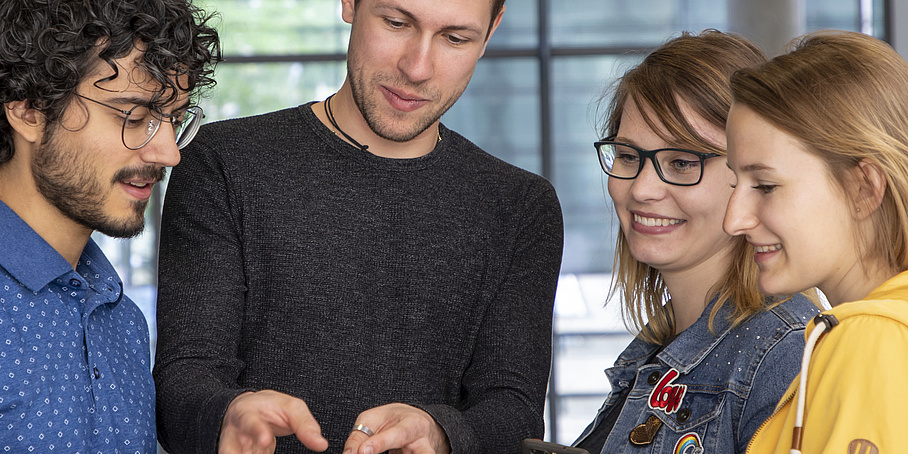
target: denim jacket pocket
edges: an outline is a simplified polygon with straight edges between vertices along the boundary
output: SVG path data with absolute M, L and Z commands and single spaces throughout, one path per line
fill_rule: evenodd
M 687 392 L 680 404 L 670 414 L 660 409 L 653 410 L 654 414 L 660 419 L 663 425 L 662 429 L 657 436 L 658 442 L 653 444 L 655 449 L 651 452 L 686 454 L 717 453 L 734 452 L 734 446 L 719 446 L 719 432 L 722 421 L 720 417 L 725 406 L 726 393 L 706 392 L 698 392 L 694 389 L 688 388 Z

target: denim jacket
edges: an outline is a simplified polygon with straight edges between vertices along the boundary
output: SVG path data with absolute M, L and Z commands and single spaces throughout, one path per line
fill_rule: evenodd
M 576 443 L 587 437 L 606 415 L 607 410 L 619 403 L 621 392 L 633 386 L 600 454 L 644 453 L 698 454 L 703 453 L 744 453 L 750 438 L 761 424 L 771 413 L 790 382 L 798 374 L 804 343 L 803 331 L 807 322 L 819 312 L 818 308 L 804 296 L 798 295 L 774 308 L 757 314 L 731 329 L 728 319 L 732 304 L 726 301 L 714 320 L 714 334 L 708 328 L 709 312 L 716 300 L 711 301 L 699 319 L 650 361 L 659 346 L 635 338 L 619 357 L 614 366 L 604 371 L 613 388 L 592 424 L 586 428 Z

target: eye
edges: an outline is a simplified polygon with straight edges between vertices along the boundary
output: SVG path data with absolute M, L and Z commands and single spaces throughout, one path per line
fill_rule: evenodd
M 448 34 L 447 37 L 448 42 L 454 45 L 461 45 L 469 41 L 468 39 L 455 35 Z
M 758 184 L 753 186 L 752 185 L 753 189 L 755 189 L 764 194 L 768 194 L 773 192 L 778 186 L 779 185 L 767 184 Z
M 627 146 L 616 145 L 611 147 L 611 150 L 614 156 L 614 161 L 623 165 L 627 165 L 636 166 L 640 158 L 637 151 Z
M 666 171 L 679 175 L 684 174 L 691 174 L 700 172 L 701 164 L 700 158 L 696 155 L 682 150 L 665 149 L 658 151 L 658 158 L 660 166 Z
M 170 122 L 176 128 L 180 126 L 184 122 L 187 112 L 188 111 L 184 109 L 171 114 L 163 114 L 162 117 L 166 120 Z
M 151 113 L 151 109 L 144 107 L 135 107 L 125 119 L 125 128 L 142 128 L 149 124 L 153 119 Z
M 394 29 L 400 29 L 404 28 L 407 24 L 405 22 L 391 18 L 386 18 L 388 17 L 384 18 L 385 23 L 391 28 Z
M 639 157 L 636 153 L 630 152 L 626 152 L 622 153 L 618 153 L 615 158 L 615 160 L 624 163 L 630 164 L 638 162 Z
M 674 159 L 667 164 L 675 171 L 678 172 L 687 172 L 699 169 L 700 164 L 699 160 L 678 159 Z

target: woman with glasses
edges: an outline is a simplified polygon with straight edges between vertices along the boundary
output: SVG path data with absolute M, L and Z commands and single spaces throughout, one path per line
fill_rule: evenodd
M 904 387 L 908 366 L 908 175 L 908 63 L 887 44 L 861 33 L 828 31 L 803 37 L 792 52 L 735 75 L 731 82 L 734 99 L 728 124 L 729 163 L 737 179 L 725 220 L 726 231 L 745 238 L 756 249 L 752 257 L 759 267 L 759 287 L 768 294 L 781 294 L 817 286 L 833 307 L 809 325 L 801 372 L 784 393 L 777 410 L 751 442 L 748 453 L 906 453 Z
M 729 77 L 737 70 L 766 61 L 759 48 L 741 37 L 710 30 L 698 35 L 685 34 L 664 44 L 621 78 L 613 91 L 604 131 L 605 138 L 595 144 L 620 224 L 612 292 L 623 297 L 625 320 L 639 334 L 606 372 L 612 390 L 600 411 L 575 444 L 593 453 L 691 453 L 695 452 L 726 453 L 743 452 L 756 429 L 770 415 L 786 383 L 797 374 L 805 324 L 818 313 L 816 305 L 804 296 L 767 298 L 756 289 L 756 268 L 747 241 L 727 235 L 722 228 L 732 175 L 726 164 L 724 127 L 731 100 Z

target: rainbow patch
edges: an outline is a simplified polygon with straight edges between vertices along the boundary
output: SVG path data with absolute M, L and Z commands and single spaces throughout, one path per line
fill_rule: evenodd
M 678 441 L 673 451 L 674 454 L 693 454 L 702 452 L 701 442 L 697 433 L 693 432 L 683 435 Z

